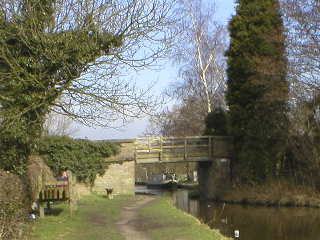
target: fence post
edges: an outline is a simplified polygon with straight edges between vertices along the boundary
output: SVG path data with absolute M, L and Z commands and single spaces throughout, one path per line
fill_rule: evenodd
M 163 152 L 162 145 L 163 141 L 162 138 L 158 138 L 160 139 L 160 148 L 159 157 L 159 161 L 162 162 L 163 158 L 162 160 L 163 156 Z
M 43 185 L 42 176 L 39 175 L 38 177 L 38 181 L 37 185 L 38 193 L 40 196 L 41 193 L 41 198 L 38 196 L 37 196 L 39 200 L 38 199 L 39 212 L 39 216 L 40 218 L 44 218 L 44 202 L 40 199 L 43 199 L 45 197 L 43 196 L 44 192 L 42 190 Z
M 72 218 L 75 207 L 75 196 L 73 186 L 74 182 L 75 184 L 75 179 L 74 179 L 75 177 L 71 171 L 69 169 L 67 172 L 68 179 L 69 185 L 68 183 L 69 191 L 69 205 L 70 215 Z
M 187 161 L 187 137 L 185 137 L 184 140 L 184 160 Z
M 212 157 L 212 149 L 210 148 L 213 148 L 213 141 L 211 140 L 213 140 L 211 136 L 209 136 L 209 144 L 208 148 L 209 152 L 209 156 L 208 156 L 210 160 Z

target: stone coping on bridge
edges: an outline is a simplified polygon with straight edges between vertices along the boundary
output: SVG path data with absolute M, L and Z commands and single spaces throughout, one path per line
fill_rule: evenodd
M 105 140 L 93 140 L 96 141 L 104 141 L 115 142 L 126 143 L 130 143 L 135 141 L 135 139 L 107 139 Z
M 121 147 L 120 154 L 113 156 L 110 157 L 106 159 L 107 162 L 111 162 L 128 161 L 133 161 L 135 160 L 134 155 L 134 143 L 135 139 L 115 139 L 111 140 L 107 140 L 105 141 L 117 142 L 121 144 Z

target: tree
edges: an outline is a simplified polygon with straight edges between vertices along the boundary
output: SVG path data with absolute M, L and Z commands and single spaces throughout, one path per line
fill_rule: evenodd
M 282 6 L 282 10 L 284 14 L 284 21 L 286 26 L 287 44 L 287 52 L 288 54 L 290 79 L 297 93 L 302 97 L 307 98 L 313 97 L 319 95 L 320 85 L 320 56 L 319 52 L 320 46 L 320 28 L 319 24 L 320 18 L 320 2 L 316 0 L 309 0 L 305 1 L 299 0 L 281 0 Z
M 188 0 L 181 0 L 178 8 L 182 19 L 173 26 L 178 32 L 173 47 L 173 59 L 180 68 L 179 78 L 169 85 L 164 92 L 164 97 L 175 101 L 172 107 L 164 110 L 157 116 L 151 117 L 148 128 L 152 128 L 152 133 L 156 127 L 160 135 L 167 136 L 182 136 L 203 134 L 205 127 L 205 119 L 207 115 L 213 108 L 220 107 L 225 107 L 224 93 L 226 85 L 226 63 L 224 55 L 227 45 L 227 28 L 214 19 L 215 5 L 205 4 L 204 1 Z
M 225 106 L 224 95 L 223 93 L 226 88 L 226 73 L 225 75 L 226 64 L 224 54 L 227 47 L 227 28 L 222 24 L 214 19 L 215 13 L 215 4 L 206 4 L 201 0 L 180 0 L 180 11 L 183 17 L 176 26 L 181 34 L 176 39 L 174 49 L 173 58 L 176 63 L 180 64 L 180 71 L 181 81 L 172 84 L 168 89 L 167 94 L 182 100 L 187 100 L 197 101 L 198 107 L 208 114 L 215 107 Z
M 279 2 L 275 0 L 252 1 L 244 0 L 239 0 L 236 12 L 229 24 L 231 39 L 230 45 L 226 54 L 228 66 L 227 72 L 228 78 L 227 82 L 228 88 L 226 96 L 230 112 L 230 132 L 235 148 L 236 157 L 238 162 L 240 179 L 245 182 L 262 182 L 275 173 L 276 166 L 282 158 L 284 151 L 286 135 L 288 125 L 287 108 L 289 85 L 286 79 L 287 62 L 285 52 L 285 40 L 283 24 L 281 17 Z
M 173 106 L 172 109 L 166 111 L 162 113 L 162 117 L 163 121 L 161 123 L 161 128 L 162 132 L 161 132 L 163 136 L 192 136 L 204 134 L 203 133 L 205 125 L 204 127 L 205 112 L 198 108 L 198 104 L 190 99 L 190 101 L 186 101 L 181 104 L 177 106 Z
M 228 134 L 227 128 L 228 118 L 228 113 L 222 108 L 219 108 L 215 109 L 207 115 L 205 122 L 205 129 L 204 134 L 207 135 L 214 135 L 227 136 Z
M 43 130 L 43 135 L 46 136 L 64 136 L 73 137 L 79 132 L 79 128 L 76 128 L 72 127 L 73 123 L 71 119 L 64 115 L 60 115 L 54 112 L 50 112 L 46 117 L 46 119 Z
M 57 111 L 83 123 L 108 125 L 111 121 L 121 118 L 126 121 L 155 105 L 145 91 L 140 91 L 136 86 L 116 77 L 129 67 L 135 69 L 150 65 L 156 59 L 165 51 L 171 38 L 170 33 L 166 27 L 172 23 L 173 19 L 172 7 L 175 1 L 157 0 L 118 0 L 114 1 L 100 0 L 64 0 L 60 1 L 50 0 L 3 0 L 0 5 L 0 112 L 2 120 L 0 126 L 0 154 L 2 159 L 1 166 L 6 169 L 21 172 L 27 163 L 27 159 L 37 139 L 41 135 L 45 117 L 51 110 Z
M 285 26 L 286 42 L 286 50 L 288 58 L 288 79 L 291 85 L 290 106 L 290 134 L 288 138 L 287 156 L 285 161 L 282 166 L 283 174 L 292 178 L 295 183 L 302 183 L 315 186 L 319 186 L 319 163 L 320 159 L 319 142 L 320 121 L 319 114 L 320 67 L 319 49 L 320 45 L 320 29 L 319 25 L 320 17 L 320 1 L 312 0 L 303 1 L 299 0 L 280 0 L 281 4 Z

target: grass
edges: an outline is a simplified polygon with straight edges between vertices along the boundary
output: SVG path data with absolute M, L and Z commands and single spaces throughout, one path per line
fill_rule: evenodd
M 33 222 L 31 228 L 30 240 L 76 240 L 88 239 L 97 240 L 101 239 L 116 240 L 124 240 L 123 236 L 119 233 L 115 224 L 120 215 L 122 209 L 137 200 L 137 196 L 117 196 L 111 200 L 99 195 L 91 195 L 82 198 L 72 218 L 70 218 L 68 204 L 64 204 L 52 205 L 52 214 L 47 214 L 44 219 L 38 219 Z M 140 231 L 145 231 L 154 240 L 166 239 L 185 240 L 218 240 L 225 239 L 216 231 L 212 231 L 206 225 L 202 224 L 194 218 L 175 208 L 170 202 L 169 198 L 159 197 L 157 200 L 143 207 L 141 211 L 143 218 L 143 229 Z
M 116 229 L 115 224 L 116 220 L 119 218 L 122 207 L 126 206 L 134 201 L 134 197 L 123 196 L 119 196 L 114 200 L 110 200 L 98 195 L 91 195 L 83 198 L 79 204 L 71 219 L 69 215 L 69 208 L 68 204 L 52 205 L 52 214 L 46 215 L 44 219 L 38 219 L 33 224 L 33 231 L 31 239 L 34 240 L 71 240 L 78 239 L 76 240 L 89 239 L 95 240 L 101 239 L 120 240 L 124 239 Z
M 264 205 L 291 206 L 295 206 L 320 207 L 320 195 L 318 191 L 310 187 L 297 186 L 285 180 L 271 180 L 265 184 L 250 186 L 252 185 L 245 185 L 241 186 L 239 185 L 235 185 L 230 188 L 225 196 L 221 197 L 222 201 L 237 203 L 255 204 Z
M 185 213 L 175 208 L 170 202 L 170 198 L 158 198 L 157 200 L 146 206 L 142 210 L 142 214 L 147 220 L 147 221 L 151 227 L 148 233 L 154 240 L 170 239 L 181 240 L 216 240 L 227 239 L 222 236 L 218 231 L 211 230 L 207 225 L 203 224 L 192 216 Z M 153 229 L 152 225 L 156 226 Z

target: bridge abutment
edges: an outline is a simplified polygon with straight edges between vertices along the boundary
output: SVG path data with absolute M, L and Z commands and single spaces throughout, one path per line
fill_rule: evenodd
M 226 192 L 229 188 L 231 183 L 231 158 L 224 158 L 216 157 L 214 161 L 208 162 L 198 162 L 198 172 L 199 190 L 200 198 L 205 199 L 220 199 Z

